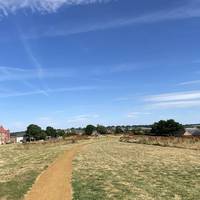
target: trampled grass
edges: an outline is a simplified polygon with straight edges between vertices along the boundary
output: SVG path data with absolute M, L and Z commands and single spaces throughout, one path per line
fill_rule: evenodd
M 119 138 L 111 138 L 88 145 L 76 158 L 73 163 L 74 167 L 73 176 L 73 180 L 74 200 L 123 200 L 143 199 L 146 200 L 150 199 L 167 200 L 177 200 L 181 199 L 186 200 L 200 200 L 200 151 L 196 150 L 185 149 L 138 144 L 132 143 L 133 144 L 119 142 Z
M 62 152 L 67 149 L 71 147 L 71 145 L 64 142 L 57 143 L 35 144 L 14 144 L 10 145 L 0 146 L 0 199 L 5 200 L 18 200 L 23 199 L 24 194 L 29 190 L 38 175 L 51 163 L 52 163 L 55 158 Z

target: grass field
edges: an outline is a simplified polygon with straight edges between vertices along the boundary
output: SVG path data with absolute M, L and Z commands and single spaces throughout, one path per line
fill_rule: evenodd
M 73 175 L 74 200 L 100 200 L 105 199 L 112 200 L 125 200 L 142 199 L 146 200 L 151 199 L 170 200 L 174 199 L 177 200 L 181 199 L 186 200 L 200 200 L 200 151 L 196 150 L 184 149 L 169 147 L 165 147 L 141 144 L 129 143 L 125 143 L 119 142 L 119 138 L 111 138 L 110 138 L 87 146 L 76 158 L 73 163 L 74 168 Z
M 120 142 L 118 137 L 113 137 L 109 136 L 81 142 L 86 144 L 83 149 L 78 155 L 73 162 L 73 178 L 72 183 L 74 194 L 73 193 L 74 200 L 123 200 L 144 199 L 177 200 L 181 199 L 186 200 L 200 200 L 200 151 L 196 150 L 180 148 L 166 147 L 151 145 L 132 143 Z M 0 146 L 0 200 L 18 200 L 23 199 L 24 194 L 28 191 L 38 175 L 60 154 L 65 150 L 70 149 L 72 145 L 65 141 L 57 143 L 18 145 L 10 145 Z
M 120 138 L 121 143 L 122 142 L 133 143 L 141 144 L 154 145 L 166 147 L 173 147 L 187 149 L 196 150 L 200 150 L 200 137 L 165 137 L 153 136 L 135 135 L 125 135 Z
M 71 147 L 71 144 L 66 144 L 66 142 L 58 142 L 60 143 L 36 144 L 25 144 L 27 145 L 19 144 L 14 144 L 10 145 L 0 146 L 0 199 L 3 200 L 7 199 L 8 200 L 18 200 L 23 199 L 24 194 L 29 190 L 36 178 L 60 153 L 67 149 Z

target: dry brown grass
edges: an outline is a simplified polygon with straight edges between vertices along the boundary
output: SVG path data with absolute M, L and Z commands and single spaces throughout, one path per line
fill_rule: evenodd
M 155 145 L 169 147 L 185 148 L 187 149 L 200 150 L 200 137 L 168 137 L 152 136 L 126 135 L 125 135 L 120 138 L 121 143 L 122 142 L 133 143 L 146 144 L 151 145 Z
M 134 199 L 143 200 L 153 199 L 164 200 L 182 199 L 187 200 L 199 200 L 200 194 L 200 152 L 196 150 L 166 147 L 131 143 L 125 143 L 119 142 L 119 137 L 113 138 L 110 137 L 105 140 L 89 145 L 74 161 L 73 184 L 75 200 L 99 200 L 103 199 L 114 200 L 130 200 Z
M 15 144 L 0 146 L 0 199 L 11 199 L 13 200 L 22 199 L 24 195 L 31 186 L 37 176 L 61 153 L 65 150 L 69 149 L 73 144 L 69 141 L 52 141 L 50 142 L 37 143 L 27 144 Z

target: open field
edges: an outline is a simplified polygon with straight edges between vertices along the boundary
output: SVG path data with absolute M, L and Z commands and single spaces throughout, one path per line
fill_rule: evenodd
M 166 147 L 172 147 L 189 149 L 194 150 L 200 150 L 200 137 L 169 137 L 153 136 L 135 135 L 125 135 L 120 138 L 121 143 L 122 142 L 133 143 L 141 144 L 154 145 Z
M 54 184 L 57 185 L 57 175 L 52 176 L 54 181 L 45 175 L 49 173 L 55 172 L 54 168 L 58 168 L 59 175 L 66 169 L 65 164 L 69 162 L 62 152 L 73 149 L 74 146 L 78 146 L 84 144 L 73 162 L 73 174 L 72 178 L 73 196 L 74 200 L 111 200 L 124 199 L 122 200 L 142 199 L 146 200 L 151 199 L 170 200 L 172 199 L 199 200 L 200 196 L 200 150 L 178 148 L 132 143 L 120 142 L 120 137 L 107 136 L 92 139 L 79 141 L 78 144 L 69 144 L 69 142 L 64 141 L 57 143 L 18 145 L 12 145 L 0 146 L 0 199 L 5 200 L 18 200 L 23 199 L 24 194 L 30 189 L 37 176 L 59 155 L 63 155 L 65 160 L 60 160 L 61 165 L 56 164 L 51 166 L 44 174 L 39 182 L 36 182 L 35 188 L 41 188 L 40 183 L 44 183 L 48 180 L 51 187 L 54 188 Z M 31 196 L 35 196 L 38 191 L 35 193 L 33 189 Z M 62 191 L 57 191 L 62 197 Z
M 73 185 L 74 193 L 73 195 L 75 200 L 100 200 L 104 199 L 123 200 L 143 199 L 146 200 L 151 199 L 170 200 L 175 199 L 196 200 L 200 200 L 200 151 L 187 149 L 140 144 L 119 142 L 119 138 L 114 138 L 110 137 L 107 139 L 94 144 L 89 144 L 76 158 L 73 163 L 74 168 L 73 175 Z
M 24 194 L 29 190 L 36 178 L 56 157 L 64 151 L 72 147 L 72 144 L 67 144 L 67 141 L 62 141 L 64 142 L 41 144 L 25 144 L 27 145 L 19 144 L 14 144 L 10 145 L 0 146 L 0 199 L 16 200 L 23 199 Z

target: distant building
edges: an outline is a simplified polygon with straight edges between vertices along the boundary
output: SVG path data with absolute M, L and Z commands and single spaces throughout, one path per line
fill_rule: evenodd
M 25 132 L 14 132 L 16 133 L 11 133 L 11 137 L 10 135 L 11 141 L 13 143 L 23 143 L 21 142 L 26 141 Z
M 3 126 L 0 126 L 0 146 L 1 144 L 5 144 L 9 142 L 10 142 L 10 134 L 9 130 L 4 129 Z
M 68 129 L 64 130 L 66 134 L 70 134 L 79 135 L 83 135 L 84 133 L 84 129 L 80 128 L 70 128 L 72 129 Z
M 188 128 L 184 129 L 187 131 L 184 133 L 184 136 L 200 136 L 200 129 L 198 128 Z

